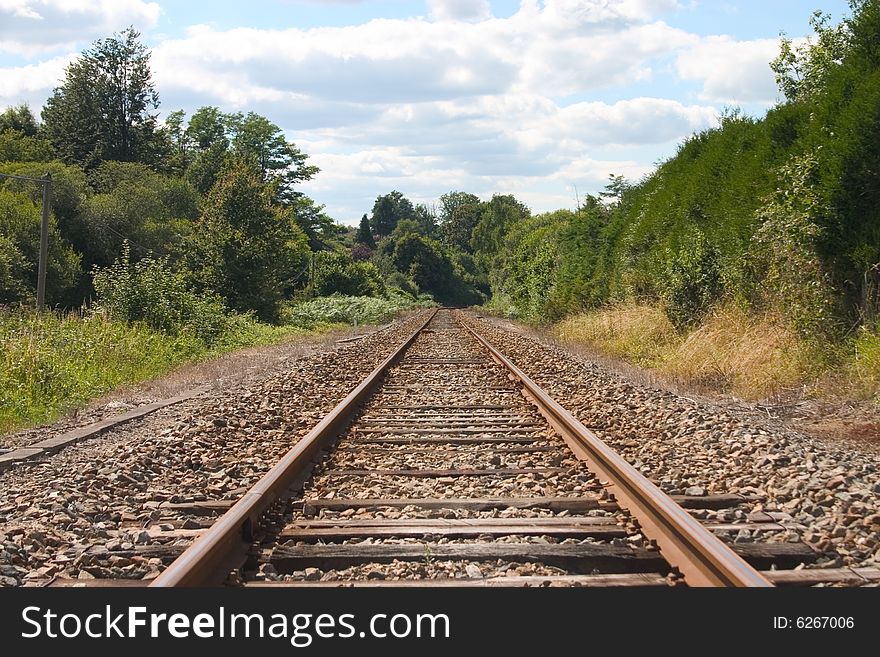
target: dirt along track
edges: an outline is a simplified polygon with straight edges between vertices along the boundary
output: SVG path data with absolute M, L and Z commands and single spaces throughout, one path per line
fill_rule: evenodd
M 506 373 L 448 311 L 442 311 L 405 354 L 336 445 L 317 452 L 315 470 L 294 486 L 295 496 L 271 507 L 233 582 L 264 585 L 312 585 L 416 583 L 490 585 L 664 585 L 681 581 L 630 512 L 610 496 L 607 482 L 578 460 Z M 190 407 L 157 435 L 140 425 L 73 447 L 38 464 L 20 466 L 3 476 L 0 570 L 5 585 L 137 580 L 143 585 L 163 571 L 402 339 L 425 318 L 416 317 L 252 387 Z M 773 435 L 707 408 L 689 408 L 686 400 L 629 385 L 579 360 L 466 315 L 460 315 L 562 403 L 745 559 L 760 569 L 787 569 L 764 574 L 771 582 L 868 584 L 877 576 L 878 470 L 873 458 L 800 442 L 798 437 Z

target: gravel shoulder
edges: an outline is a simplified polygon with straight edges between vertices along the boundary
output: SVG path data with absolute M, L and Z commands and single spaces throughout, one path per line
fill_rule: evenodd
M 789 522 L 802 527 L 779 535 L 772 540 L 805 541 L 823 554 L 816 567 L 880 566 L 880 452 L 869 442 L 833 436 L 813 436 L 786 425 L 785 421 L 744 405 L 681 394 L 647 379 L 633 368 L 623 369 L 576 353 L 540 335 L 501 319 L 468 314 L 483 334 L 588 427 L 670 495 L 698 489 L 710 493 L 739 493 L 760 498 L 751 511 L 772 513 L 779 522 Z

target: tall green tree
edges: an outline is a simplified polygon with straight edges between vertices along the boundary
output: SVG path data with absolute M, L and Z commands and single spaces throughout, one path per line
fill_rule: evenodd
M 153 85 L 149 63 L 150 53 L 139 40 L 140 34 L 131 27 L 111 37 L 97 41 L 66 69 L 64 80 L 47 101 L 42 113 L 44 130 L 62 159 L 91 169 L 105 160 L 134 161 L 152 164 L 157 158 L 156 115 L 149 113 L 159 106 L 158 95 Z
M 530 212 L 528 208 L 511 195 L 496 195 L 483 206 L 483 210 L 477 223 L 474 227 L 471 236 L 471 247 L 478 265 L 486 271 L 490 271 L 496 267 L 496 259 L 499 255 L 504 244 L 504 239 L 513 225 L 529 216 Z
M 376 249 L 376 243 L 373 237 L 368 218 L 366 214 L 364 214 L 361 219 L 356 235 L 355 240 L 357 243 L 362 244 L 372 249 Z
M 302 195 L 294 188 L 300 183 L 311 179 L 320 169 L 316 166 L 307 164 L 308 156 L 287 140 L 281 128 L 266 118 L 253 112 L 229 114 L 228 123 L 232 137 L 232 148 L 234 153 L 255 163 L 264 182 L 272 182 L 276 187 L 278 200 L 289 203 Z
M 410 201 L 400 192 L 395 190 L 385 195 L 377 197 L 373 207 L 370 223 L 374 233 L 380 237 L 390 235 L 400 220 L 415 220 L 415 209 Z
M 194 144 L 195 148 L 201 151 L 207 150 L 216 143 L 224 143 L 224 148 L 228 145 L 227 134 L 228 128 L 226 115 L 218 108 L 214 106 L 204 106 L 195 111 L 190 118 L 186 130 L 186 135 Z
M 472 253 L 471 241 L 472 233 L 480 218 L 484 206 L 476 195 L 459 191 L 451 191 L 440 197 L 441 209 L 439 220 L 440 224 L 441 234 L 445 243 L 468 253 Z
M 184 250 L 188 268 L 200 288 L 213 291 L 223 297 L 230 308 L 241 312 L 254 311 L 261 320 L 274 321 L 278 319 L 285 288 L 302 270 L 309 253 L 306 237 L 288 212 L 273 204 L 274 188 L 262 182 L 250 162 L 231 159 L 208 195 L 203 212 Z

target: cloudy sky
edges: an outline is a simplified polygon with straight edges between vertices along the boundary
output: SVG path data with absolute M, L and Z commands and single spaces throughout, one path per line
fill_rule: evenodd
M 575 206 L 575 194 L 597 193 L 612 172 L 635 180 L 674 152 L 675 145 L 690 133 L 713 125 L 726 105 L 758 116 L 779 99 L 767 62 L 776 55 L 780 30 L 796 38 L 807 34 L 810 11 L 821 8 L 838 20 L 847 13 L 846 0 L 269 0 L 196 2 L 184 0 L 0 0 L 0 108 L 25 101 L 37 112 L 71 60 L 92 41 L 134 24 L 152 51 L 152 66 L 163 112 L 215 104 L 226 111 L 254 110 L 277 122 L 323 171 L 305 188 L 337 220 L 354 224 L 378 195 L 396 188 L 416 202 L 431 202 L 448 190 L 467 190 L 487 199 L 494 193 L 512 193 L 536 211 Z

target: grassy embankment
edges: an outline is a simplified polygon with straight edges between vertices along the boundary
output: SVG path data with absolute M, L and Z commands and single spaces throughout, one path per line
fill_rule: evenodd
M 272 344 L 328 330 L 334 326 L 375 324 L 390 320 L 398 312 L 415 304 L 398 298 L 384 299 L 361 297 L 328 297 L 288 306 L 282 326 L 271 326 L 240 315 L 227 317 L 224 333 L 210 346 L 186 331 L 173 336 L 142 324 L 117 321 L 104 314 L 79 315 L 50 312 L 39 314 L 29 310 L 0 310 L 0 433 L 50 421 L 67 411 L 83 406 L 91 400 L 122 386 L 157 377 L 181 365 L 214 357 L 241 348 Z
M 662 309 L 645 305 L 625 304 L 572 316 L 553 325 L 550 330 L 555 337 L 566 343 L 588 346 L 604 355 L 621 358 L 686 387 L 702 391 L 730 393 L 745 399 L 770 399 L 784 397 L 796 391 L 814 395 L 839 396 L 864 399 L 877 396 L 880 391 L 880 335 L 865 329 L 844 343 L 836 345 L 813 343 L 802 340 L 779 318 L 772 315 L 751 316 L 731 304 L 714 310 L 699 326 L 683 332 L 676 331 Z

